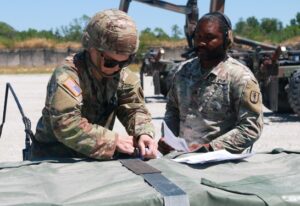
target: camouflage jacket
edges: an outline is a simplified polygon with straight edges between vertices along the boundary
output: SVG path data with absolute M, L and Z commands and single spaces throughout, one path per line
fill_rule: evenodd
M 210 143 L 213 150 L 225 149 L 233 153 L 239 153 L 254 143 L 260 137 L 263 126 L 262 99 L 258 83 L 252 73 L 248 68 L 229 56 L 225 61 L 221 62 L 209 72 L 202 75 L 198 57 L 183 63 L 175 75 L 174 80 L 168 95 L 168 99 L 165 116 L 164 120 L 170 128 L 175 134 L 186 139 L 188 144 L 205 144 Z
M 52 75 L 47 87 L 47 94 L 45 106 L 42 112 L 42 116 L 37 125 L 35 139 L 32 149 L 32 158 L 43 157 L 79 157 L 86 156 L 91 157 L 92 153 L 100 149 L 101 156 L 92 157 L 99 159 L 104 159 L 111 158 L 115 152 L 117 135 L 112 129 L 116 115 L 125 128 L 130 136 L 138 137 L 142 134 L 147 134 L 154 138 L 154 129 L 151 123 L 151 117 L 145 106 L 143 93 L 137 76 L 126 68 L 121 70 L 120 74 L 110 78 L 105 78 L 100 75 L 96 71 L 89 59 L 89 54 L 85 51 L 72 56 L 68 57 L 63 65 L 56 68 Z

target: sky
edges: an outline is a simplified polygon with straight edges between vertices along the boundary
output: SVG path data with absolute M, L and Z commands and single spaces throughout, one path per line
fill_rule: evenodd
M 33 0 L 0 0 L 0 21 L 7 23 L 15 29 L 19 31 L 26 30 L 30 28 L 41 30 L 49 30 L 58 28 L 69 25 L 73 19 L 82 17 L 84 15 L 92 16 L 96 13 L 105 9 L 119 7 L 120 0 Z M 277 18 L 285 25 L 289 24 L 291 19 L 295 17 L 297 12 L 300 12 L 300 0 L 225 0 L 225 14 L 231 19 L 233 27 L 238 22 L 240 18 L 246 19 L 251 16 L 255 16 L 259 21 L 263 18 Z M 176 24 L 183 30 L 185 19 L 185 15 L 149 6 L 139 2 L 132 1 L 128 13 L 136 21 L 139 31 L 148 27 L 152 29 L 157 27 L 161 28 L 169 34 L 171 34 L 171 27 Z M 210 0 L 198 0 L 199 16 L 201 16 L 209 11 Z M 185 5 L 188 0 L 165 0 L 178 5 Z

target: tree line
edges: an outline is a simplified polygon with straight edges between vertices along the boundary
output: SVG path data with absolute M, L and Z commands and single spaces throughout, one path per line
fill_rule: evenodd
M 260 22 L 255 16 L 250 17 L 245 20 L 241 19 L 236 23 L 235 28 L 235 33 L 242 36 L 259 41 L 269 41 L 275 43 L 279 43 L 291 38 L 295 37 L 300 35 L 300 12 L 298 12 L 293 19 L 290 20 L 290 24 L 284 27 L 281 21 L 275 18 L 262 18 Z
M 259 41 L 267 41 L 275 43 L 279 43 L 293 37 L 300 35 L 300 12 L 298 12 L 293 19 L 290 20 L 290 24 L 283 26 L 282 22 L 275 18 L 264 18 L 260 20 L 253 16 L 246 19 L 247 20 L 240 19 L 234 27 L 234 33 L 241 36 Z M 15 42 L 22 41 L 34 38 L 38 38 L 49 39 L 58 42 L 80 42 L 82 32 L 90 19 L 86 14 L 81 17 L 73 20 L 69 25 L 58 28 L 49 30 L 43 30 L 39 31 L 31 28 L 25 31 L 18 31 L 4 22 L 0 22 L 0 45 L 5 48 L 14 48 Z M 151 45 L 161 45 L 161 41 L 169 41 L 173 42 L 182 40 L 184 35 L 181 28 L 176 24 L 171 27 L 171 35 L 167 34 L 163 29 L 158 27 L 153 29 L 147 28 L 141 31 L 140 32 L 140 36 L 141 48 L 142 50 Z

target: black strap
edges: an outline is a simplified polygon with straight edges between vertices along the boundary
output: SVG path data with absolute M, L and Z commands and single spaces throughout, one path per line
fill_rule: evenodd
M 138 175 L 141 175 L 148 184 L 152 186 L 163 196 L 164 200 L 164 205 L 167 206 L 189 206 L 189 200 L 187 194 L 179 187 L 164 176 L 161 173 L 161 171 L 151 166 L 145 162 L 139 159 L 126 159 L 124 160 L 120 160 L 123 166 L 124 166 L 133 172 Z
M 119 161 L 123 164 L 121 165 L 125 166 L 128 169 L 135 173 L 135 174 L 140 175 L 146 174 L 161 173 L 161 171 L 151 166 L 139 159 L 124 159 Z
M 0 137 L 1 137 L 3 126 L 5 122 L 6 116 L 6 111 L 8 99 L 8 92 L 10 91 L 13 96 L 16 103 L 21 114 L 23 122 L 25 126 L 25 147 L 23 150 L 23 160 L 29 160 L 29 156 L 31 147 L 31 141 L 34 141 L 34 135 L 32 131 L 31 130 L 31 123 L 29 119 L 29 118 L 26 117 L 24 113 L 20 103 L 10 83 L 6 83 L 6 87 L 4 104 L 3 115 L 2 123 L 0 126 Z

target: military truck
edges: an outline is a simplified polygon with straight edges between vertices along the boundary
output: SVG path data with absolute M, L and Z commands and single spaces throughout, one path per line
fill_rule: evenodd
M 266 107 L 275 112 L 289 112 L 293 111 L 299 115 L 300 115 L 300 50 L 294 50 L 281 46 L 277 46 L 266 44 L 237 36 L 234 39 L 235 44 L 246 45 L 251 48 L 237 48 L 237 46 L 232 50 L 230 51 L 230 55 L 247 65 L 255 75 L 259 82 L 263 97 L 263 102 Z
M 274 112 L 289 112 L 293 111 L 299 115 L 300 115 L 300 50 L 294 50 L 290 48 L 280 47 L 266 44 L 241 37 L 235 36 L 234 39 L 233 49 L 230 51 L 230 55 L 248 66 L 256 76 L 259 82 L 263 96 L 264 105 Z M 141 69 L 141 78 L 143 78 L 144 70 L 157 70 L 156 66 L 159 65 L 160 68 L 159 81 L 154 81 L 155 88 L 160 88 L 160 93 L 166 95 L 170 87 L 172 76 L 176 71 L 180 62 L 195 56 L 193 52 L 193 42 L 192 35 L 198 19 L 198 9 L 197 0 L 187 0 L 187 5 L 177 5 L 159 0 L 146 1 L 140 0 L 134 0 L 136 1 L 175 12 L 181 13 L 186 15 L 186 23 L 184 27 L 184 30 L 188 46 L 185 51 L 181 56 L 182 58 L 174 61 L 174 59 L 169 60 L 165 59 L 155 63 L 151 63 L 147 64 L 143 63 Z M 217 11 L 224 12 L 225 0 L 211 0 L 210 5 L 210 12 Z M 131 0 L 121 0 L 119 9 L 127 12 L 130 4 Z M 144 58 L 144 62 L 148 61 L 149 56 L 145 55 Z
M 140 70 L 140 74 L 142 86 L 143 86 L 143 79 L 144 75 L 153 76 L 154 92 L 156 94 L 162 94 L 166 96 L 171 83 L 172 77 L 171 79 L 173 73 L 174 75 L 176 66 L 178 63 L 187 59 L 187 57 L 181 55 L 181 51 L 183 54 L 193 47 L 192 37 L 198 18 L 198 9 L 197 0 L 187 0 L 187 5 L 178 5 L 164 1 L 158 0 L 150 1 L 138 0 L 134 1 L 142 3 L 152 6 L 183 14 L 186 16 L 186 23 L 184 28 L 184 32 L 187 40 L 187 48 L 184 49 L 171 57 L 166 57 L 169 56 L 166 51 L 164 58 L 156 59 L 155 61 L 155 57 L 159 52 L 162 48 L 149 48 L 148 52 L 144 54 L 143 61 Z M 128 12 L 131 0 L 121 0 L 120 3 L 119 9 Z M 221 9 L 219 4 L 214 3 L 213 10 Z M 211 1 L 214 2 L 222 2 L 223 0 L 219 1 Z
M 166 96 L 168 91 L 170 87 L 170 83 L 172 82 L 172 74 L 174 74 L 176 70 L 176 65 L 180 62 L 184 60 L 183 58 L 178 59 L 174 58 L 170 59 L 164 57 L 165 50 L 161 47 L 157 48 L 150 48 L 147 53 L 144 54 L 143 60 L 140 69 L 140 78 L 142 87 L 144 88 L 144 76 L 152 76 L 153 80 L 154 90 L 154 94 L 157 95 L 163 94 L 161 95 Z

